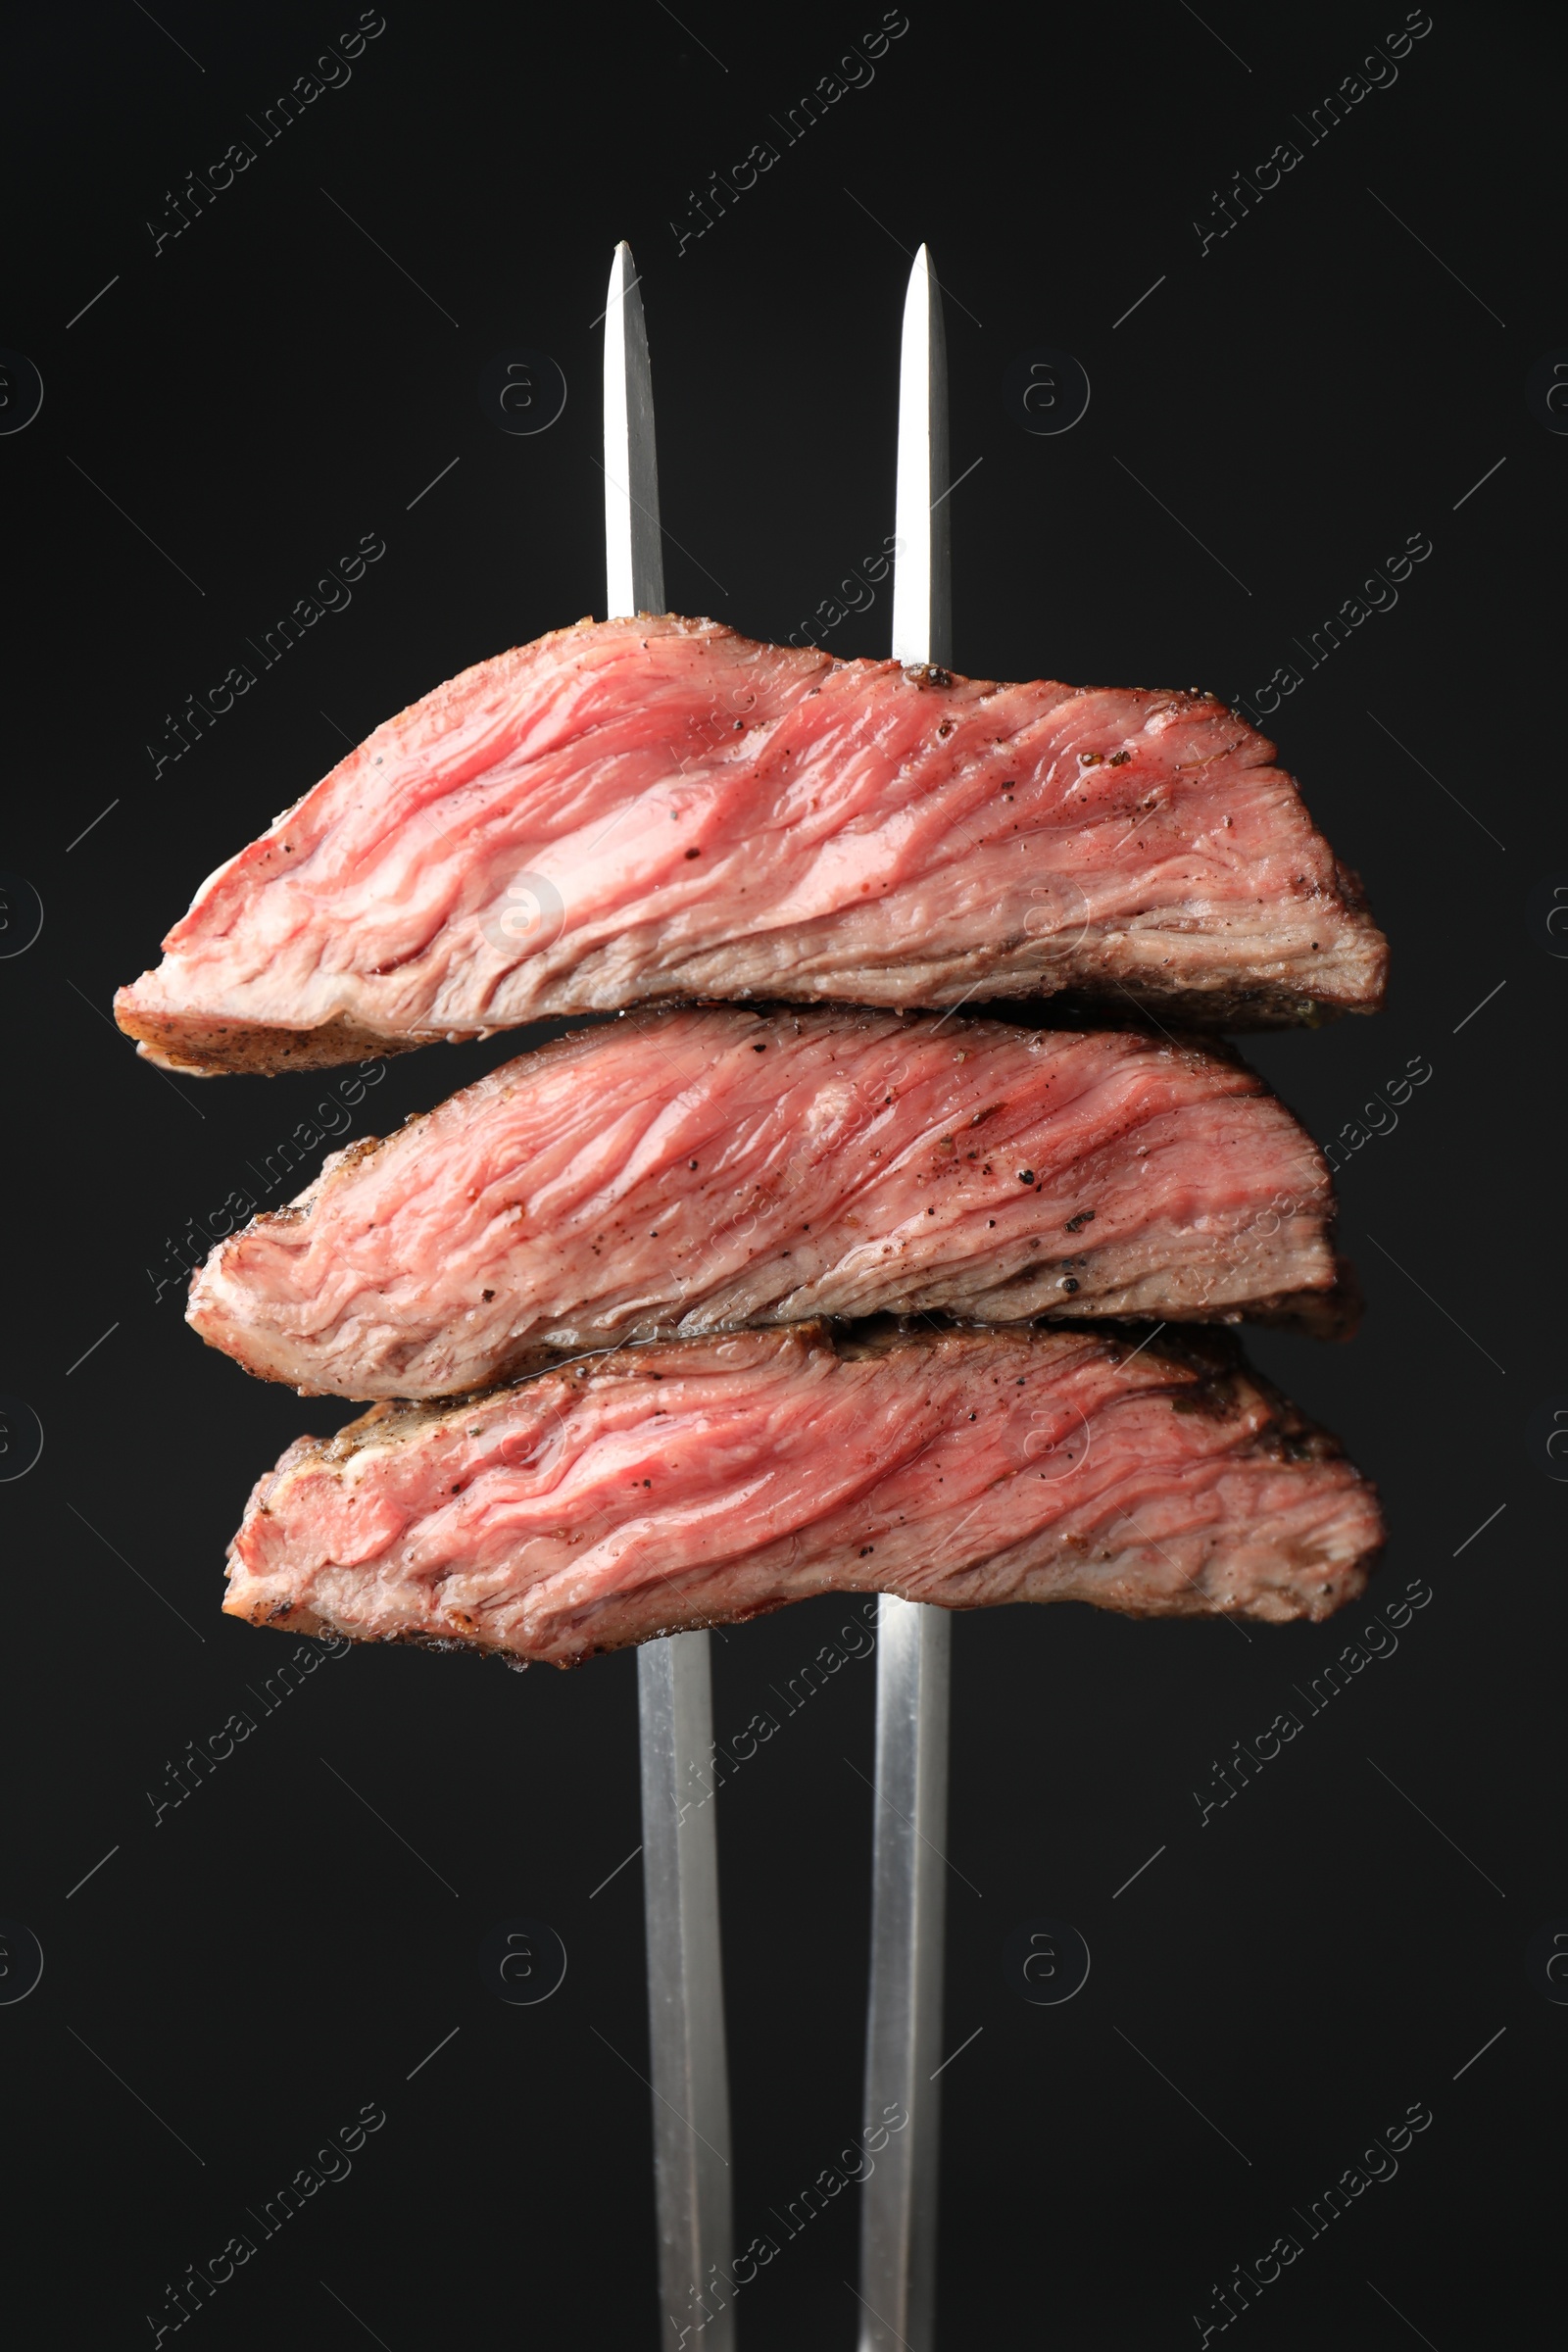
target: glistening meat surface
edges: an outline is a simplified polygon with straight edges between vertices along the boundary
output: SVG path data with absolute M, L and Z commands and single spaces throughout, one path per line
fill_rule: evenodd
M 952 1607 L 1074 1598 L 1134 1614 L 1229 1614 L 1276 1621 L 1323 1618 L 1360 1591 L 1383 1537 L 1375 1494 L 1331 1440 L 1245 1371 L 1221 1333 L 1189 1345 L 1075 1331 L 904 1333 L 845 1340 L 811 1324 L 624 1349 L 449 1405 L 377 1405 L 332 1441 L 299 1440 L 256 1488 L 231 1550 L 226 1611 L 260 1625 L 365 1640 L 452 1644 L 560 1665 L 683 1628 L 740 1619 L 823 1591 L 878 1591 Z
M 557 1349 L 760 1322 L 923 1311 L 1006 1323 L 1046 1314 L 1216 1319 L 1327 1290 L 1335 1281 L 1330 1180 L 1318 1149 L 1251 1072 L 1228 1056 L 1137 1034 L 1032 1032 L 1001 1022 L 829 1008 L 788 1012 L 715 1008 L 636 1015 L 566 1038 L 506 1065 L 393 1136 L 339 1152 L 300 1200 L 221 1243 L 194 1282 L 188 1318 L 203 1336 L 260 1375 L 353 1397 L 430 1397 L 478 1390 Z
M 212 1071 L 307 1067 L 562 1015 L 710 997 L 944 1006 L 971 998 L 1077 992 L 1230 1025 L 1315 1019 L 1333 1009 L 1373 1010 L 1383 994 L 1387 946 L 1267 742 L 1214 699 L 1193 693 L 995 684 L 751 642 L 711 622 L 649 616 L 567 628 L 473 667 L 389 721 L 206 884 L 165 942 L 165 961 L 116 998 L 119 1023 L 166 1067 Z

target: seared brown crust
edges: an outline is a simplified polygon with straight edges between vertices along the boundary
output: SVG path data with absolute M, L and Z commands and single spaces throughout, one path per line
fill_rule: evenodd
M 989 1348 L 1028 1354 L 1037 1332 L 1057 1340 L 1071 1334 L 1092 1342 L 1097 1352 L 1116 1364 L 1129 1355 L 1170 1366 L 1172 1392 L 1182 1394 L 1182 1409 L 1228 1416 L 1241 1383 L 1265 1396 L 1275 1418 L 1249 1450 L 1270 1450 L 1289 1442 L 1291 1459 L 1339 1459 L 1344 1446 L 1249 1362 L 1233 1331 L 1220 1325 L 1064 1320 L 1003 1326 L 946 1322 L 923 1316 L 878 1315 L 852 1324 L 812 1318 L 790 1325 L 790 1334 L 808 1347 L 826 1348 L 848 1360 L 962 1344 L 982 1337 Z M 575 1383 L 639 1375 L 648 1360 L 661 1362 L 683 1347 L 715 1344 L 724 1335 L 712 1333 L 699 1343 L 666 1340 L 639 1341 L 614 1349 L 555 1356 L 534 1370 L 466 1396 L 376 1402 L 329 1438 L 296 1440 L 266 1483 L 289 1465 L 310 1455 L 332 1465 L 346 1463 L 367 1444 L 407 1442 L 430 1424 L 462 1416 L 506 1389 L 553 1374 Z
M 139 1055 L 172 1072 L 200 1076 L 288 1074 L 415 1052 L 431 1043 L 467 1044 L 490 1033 L 482 1030 L 436 1031 L 399 1036 L 371 1030 L 339 1017 L 312 1030 L 250 1026 L 244 1022 L 162 1017 L 134 1002 L 134 984 L 116 993 L 113 1013 L 122 1031 L 137 1040 Z M 1143 1003 L 1118 1006 L 1109 1025 L 1105 1001 L 1073 992 L 1042 999 L 1026 983 L 1017 994 L 990 997 L 965 1008 L 973 1014 L 1046 1028 L 1136 1027 L 1169 1036 L 1173 1025 L 1197 1034 L 1186 1039 L 1212 1052 L 1224 1050 L 1217 1032 L 1233 1027 L 1251 1031 L 1318 1026 L 1339 1016 L 1340 1009 L 1266 986 L 1227 992 L 1158 992 L 1157 978 L 1143 982 Z M 658 1009 L 668 1010 L 724 1001 L 675 990 L 657 999 Z M 791 1000 L 758 997 L 746 1008 L 763 1011 L 789 1009 Z M 799 1003 L 839 1004 L 840 1001 L 803 992 Z M 611 1016 L 580 1013 L 572 1017 L 579 1023 Z M 1380 1009 L 1379 1004 L 1351 1007 L 1358 1012 Z M 1156 999 L 1164 1018 L 1155 1017 L 1150 1002 Z
M 1233 1310 L 1187 1318 L 1171 1313 L 1153 1351 L 1184 1362 L 1183 1339 L 1206 1333 L 1226 1336 L 1243 1323 L 1281 1329 L 1323 1342 L 1348 1343 L 1358 1331 L 1365 1299 L 1351 1262 L 1338 1258 L 1339 1281 L 1329 1291 L 1288 1293 L 1252 1300 Z M 1043 1317 L 1013 1324 L 988 1323 L 924 1309 L 917 1317 L 879 1316 L 862 1323 L 815 1318 L 808 1327 L 830 1335 L 838 1353 L 854 1354 L 860 1335 L 882 1331 L 912 1334 L 983 1332 L 990 1337 L 1027 1338 L 1030 1332 L 1085 1331 L 1118 1347 L 1127 1333 L 1147 1347 L 1150 1325 L 1127 1320 Z M 492 1388 L 508 1388 L 582 1360 L 613 1365 L 620 1352 L 594 1350 L 583 1356 L 542 1344 L 521 1348 L 498 1375 Z M 422 1399 L 382 1399 L 338 1435 L 368 1429 L 376 1417 L 456 1410 L 471 1398 L 449 1396 Z M 648 1326 L 632 1348 L 678 1344 L 680 1332 Z M 713 1326 L 703 1336 L 715 1339 L 757 1326 L 738 1323 Z M 1249 1366 L 1248 1377 L 1263 1387 L 1263 1378 Z M 378 1139 L 368 1139 L 359 1149 L 373 1150 Z M 1283 1396 L 1280 1402 L 1295 1414 L 1298 1409 Z M 292 1212 L 286 1209 L 271 1214 L 284 1218 Z M 301 1396 L 324 1392 L 300 1389 Z
M 251 1026 L 243 1022 L 161 1017 L 133 1001 L 134 984 L 116 993 L 113 1013 L 122 1032 L 138 1041 L 139 1055 L 170 1071 L 198 1076 L 286 1074 L 411 1053 L 432 1043 L 466 1044 L 490 1034 L 482 1030 L 436 1031 L 400 1036 L 374 1031 L 338 1017 L 313 1030 Z M 1198 1041 L 1216 1051 L 1219 1030 L 1315 1027 L 1338 1017 L 1342 1008 L 1307 1000 L 1294 992 L 1261 986 L 1226 992 L 1158 992 L 1157 978 L 1142 982 L 1143 1003 L 1118 1006 L 1111 1025 L 1168 1031 L 1173 1023 L 1200 1033 Z M 1044 1000 L 1022 983 L 1017 994 L 992 997 L 967 1008 L 988 1017 L 1013 1019 L 1044 1027 L 1089 1028 L 1107 1025 L 1105 1001 L 1071 992 Z M 656 999 L 661 1010 L 717 1002 L 677 989 Z M 749 999 L 749 1008 L 783 1009 L 786 999 Z M 803 993 L 799 1002 L 838 1004 L 839 1000 Z M 1357 1012 L 1381 1009 L 1382 994 L 1376 1003 L 1349 1007 Z M 1164 1019 L 1155 1017 L 1151 1003 L 1156 1000 Z M 579 1022 L 596 1017 L 578 1012 Z
M 1321 1291 L 1301 1290 L 1258 1298 L 1220 1312 L 1186 1316 L 1173 1309 L 1168 1319 L 1170 1324 L 1233 1325 L 1248 1323 L 1295 1331 L 1323 1342 L 1342 1343 L 1356 1337 L 1364 1309 L 1364 1295 L 1352 1262 L 1340 1256 L 1335 1261 L 1337 1279 L 1332 1287 Z
M 114 1016 L 122 1031 L 138 1040 L 138 1054 L 164 1069 L 200 1077 L 232 1074 L 277 1075 L 400 1054 L 434 1042 L 464 1043 L 483 1032 L 460 1032 L 399 1037 L 374 1032 L 338 1017 L 315 1029 L 297 1030 L 217 1020 L 164 1019 L 135 1005 L 130 987 L 117 992 Z
M 1107 1004 L 1106 998 L 1084 990 L 1067 990 L 1050 999 L 980 1001 L 964 1008 L 998 1018 L 1040 1018 L 1038 1025 L 1081 1028 L 1097 1026 L 1143 1027 L 1163 1035 L 1184 1030 L 1199 1033 L 1197 1040 L 1213 1051 L 1219 1030 L 1253 1032 L 1321 1027 L 1348 1012 L 1368 1013 L 1383 1009 L 1387 981 L 1387 954 L 1380 961 L 1376 999 L 1347 1006 L 1305 998 L 1296 991 L 1265 982 L 1241 987 L 1162 991 L 1157 973 L 1140 977 L 1138 998 Z

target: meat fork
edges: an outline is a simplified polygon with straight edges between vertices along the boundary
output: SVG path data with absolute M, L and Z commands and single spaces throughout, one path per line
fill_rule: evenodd
M 943 1839 L 947 1810 L 950 1613 L 885 1594 L 879 1601 L 871 1956 L 864 2091 L 866 2123 L 880 2127 L 902 2112 L 862 2190 L 859 2352 L 932 2352 L 944 1927 Z M 727 2297 L 699 2302 L 714 2272 L 729 2273 L 733 2226 L 714 1807 L 682 1801 L 708 1774 L 712 1754 L 710 1634 L 694 1631 L 644 1643 L 638 1654 L 644 1869 L 662 2347 L 677 2352 L 691 2330 L 676 2315 L 696 2309 L 711 2352 L 734 2352 L 734 2314 Z M 909 278 L 903 327 L 898 446 L 893 657 L 906 663 L 946 664 L 952 654 L 946 355 L 939 288 L 924 246 Z M 651 374 L 643 311 L 630 250 L 621 242 L 613 259 L 606 316 L 604 459 L 609 616 L 664 610 Z

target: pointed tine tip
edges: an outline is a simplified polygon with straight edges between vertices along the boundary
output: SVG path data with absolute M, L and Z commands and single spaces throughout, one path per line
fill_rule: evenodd
M 924 305 L 928 313 L 939 299 L 939 283 L 928 245 L 922 243 L 915 256 L 909 274 L 906 291 L 906 305 Z

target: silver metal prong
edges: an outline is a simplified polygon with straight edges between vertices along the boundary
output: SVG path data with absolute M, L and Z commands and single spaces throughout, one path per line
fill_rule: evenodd
M 932 2079 L 940 2062 L 945 1916 L 944 1861 L 948 1770 L 951 1615 L 940 1608 L 884 1595 L 880 1601 L 872 1923 L 865 2086 L 865 2125 L 896 2124 L 862 2191 L 860 2352 L 933 2352 L 940 2085 Z M 947 664 L 952 658 L 947 366 L 940 292 L 928 249 L 922 244 L 910 274 L 903 321 L 898 440 L 893 654 L 905 663 Z
M 608 618 L 630 617 L 641 612 L 662 612 L 665 608 L 651 369 L 644 313 L 634 262 L 628 245 L 622 241 L 614 252 L 605 318 L 604 450 Z
M 711 2307 L 710 2272 L 728 2269 L 733 2247 L 729 2112 L 718 1903 L 715 1814 L 709 1780 L 712 1756 L 710 1634 L 700 1630 L 653 1641 L 639 1650 L 638 1671 L 645 1900 L 662 2347 L 673 2352 Z M 615 249 L 605 318 L 604 452 L 608 612 L 612 618 L 665 609 L 651 371 L 643 309 L 630 248 L 623 242 Z M 707 2352 L 733 2352 L 733 2321 L 726 2306 L 704 2323 Z
M 674 2352 L 702 2323 L 702 2342 L 715 2352 L 735 2352 L 731 2308 L 708 2292 L 712 2270 L 728 2272 L 733 2242 L 728 2083 L 724 2028 L 714 1809 L 711 1794 L 712 1740 L 709 1633 L 673 1635 L 643 1645 L 638 1654 L 645 1892 L 662 2352 Z
M 943 1989 L 951 1616 L 947 1610 L 884 1595 L 879 1602 L 872 1935 L 864 2106 L 867 2131 L 890 2132 L 862 2190 L 860 2352 L 933 2352 L 940 2108 L 940 2047 Z

